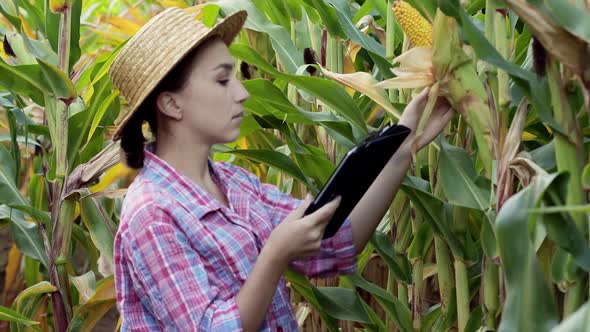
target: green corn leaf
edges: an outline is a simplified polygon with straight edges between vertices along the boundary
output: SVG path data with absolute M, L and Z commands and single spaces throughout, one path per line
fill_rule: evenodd
M 437 234 L 446 241 L 454 256 L 466 259 L 467 255 L 466 251 L 461 241 L 453 232 L 449 221 L 452 207 L 450 204 L 441 200 L 425 190 L 428 185 L 426 181 L 413 177 L 406 177 L 402 184 L 401 188 L 404 192 L 422 213 L 425 221 L 429 223 L 435 234 Z
M 383 289 L 372 283 L 366 280 L 357 272 L 356 274 L 349 276 L 343 276 L 341 277 L 354 285 L 374 295 L 380 305 L 394 322 L 400 331 L 405 332 L 413 331 L 411 314 L 410 310 L 395 297 Z
M 476 184 L 477 175 L 473 162 L 465 150 L 448 144 L 445 140 L 441 140 L 440 164 L 441 180 L 444 189 L 450 203 L 457 205 L 485 211 L 490 207 L 490 192 L 489 188 L 483 188 Z
M 37 59 L 42 73 L 43 73 L 46 91 L 50 91 L 56 98 L 68 101 L 71 101 L 77 97 L 77 92 L 76 88 L 73 83 L 70 79 L 68 75 L 54 65 L 39 59 Z
M 26 289 L 17 295 L 13 303 L 12 309 L 26 317 L 31 317 L 36 312 L 38 307 L 42 304 L 46 294 L 56 292 L 58 289 L 47 281 L 43 281 Z M 11 331 L 26 331 L 26 326 L 29 324 L 24 324 L 17 322 L 13 322 L 11 325 Z
M 5 37 L 15 55 L 18 60 L 19 65 L 32 65 L 37 63 L 35 58 L 28 50 L 25 45 L 23 38 L 19 33 L 12 31 L 8 31 L 5 35 Z
M 575 312 L 567 318 L 557 326 L 552 329 L 551 332 L 561 332 L 582 331 L 586 331 L 590 330 L 590 302 L 587 302 Z
M 319 287 L 313 289 L 314 292 L 323 310 L 335 318 L 342 320 L 349 320 L 364 323 L 372 323 L 362 304 L 362 301 L 359 296 L 354 290 L 337 287 Z
M 483 319 L 484 315 L 482 306 L 478 306 L 477 308 L 470 313 L 469 319 L 465 327 L 465 331 L 468 332 L 475 332 L 479 331 L 483 324 Z
M 42 223 L 48 228 L 51 224 L 51 222 L 50 213 L 39 210 L 31 206 L 27 205 L 10 205 L 8 206 L 15 209 L 27 214 L 36 221 Z
M 113 102 L 116 102 L 116 99 L 119 95 L 119 91 L 115 90 L 106 98 L 100 107 L 97 111 L 95 116 L 92 119 L 92 123 L 90 127 L 89 131 L 85 145 L 87 145 L 91 140 L 97 128 L 104 117 L 107 111 Z
M 83 223 L 89 231 L 92 241 L 98 250 L 109 259 L 113 260 L 113 250 L 114 238 L 116 230 L 115 226 L 106 212 L 105 208 L 100 204 L 100 200 L 90 197 L 83 197 L 91 193 L 86 189 L 82 189 L 79 191 L 82 196 L 80 199 L 80 211 Z
M 233 150 L 229 149 L 222 152 L 230 153 L 242 156 L 254 161 L 263 163 L 276 168 L 300 181 L 304 183 L 308 183 L 305 175 L 297 165 L 288 157 L 280 152 L 265 150 Z
M 33 321 L 29 319 L 21 314 L 11 309 L 7 308 L 3 306 L 0 306 L 0 321 L 4 321 L 21 323 L 30 326 L 39 324 L 39 322 Z M 35 328 L 36 332 L 41 330 L 39 328 Z
M 377 230 L 370 241 L 389 268 L 392 272 L 398 282 L 409 284 L 412 282 L 411 277 L 411 267 L 409 262 L 404 256 L 399 253 L 396 253 L 393 245 L 387 235 Z
M 251 79 L 243 82 L 244 87 L 249 91 L 250 97 L 244 104 L 248 111 L 259 116 L 272 115 L 281 120 L 288 123 L 299 123 L 312 125 L 316 122 L 310 119 L 303 114 L 289 101 L 287 97 L 278 87 L 268 80 L 262 79 Z
M 24 215 L 19 211 L 15 209 L 11 209 L 3 205 L 0 205 L 0 219 L 6 219 L 10 220 L 10 227 L 12 236 L 19 250 L 29 257 L 39 260 L 47 268 L 47 258 L 44 246 L 40 236 L 37 225 L 34 223 L 28 222 L 24 220 Z
M 581 183 L 584 189 L 590 189 L 590 164 L 586 164 L 583 170 L 582 175 Z
M 496 233 L 498 241 L 500 256 L 506 276 L 506 299 L 503 309 L 502 321 L 499 327 L 499 332 L 510 331 L 547 331 L 557 324 L 558 320 L 557 309 L 552 295 L 548 288 L 539 265 L 528 230 L 531 215 L 527 210 L 536 206 L 539 202 L 543 194 L 558 175 L 539 176 L 533 183 L 507 200 L 496 218 Z
M 96 280 L 95 275 L 93 271 L 89 271 L 83 275 L 79 276 L 69 276 L 70 282 L 75 286 L 78 291 L 80 295 L 80 304 L 86 303 L 96 292 Z
M 2 145 L 0 145 L 0 204 L 7 204 L 26 205 L 27 201 L 20 192 L 15 183 L 16 175 L 15 165 L 10 152 Z
M 565 0 L 544 0 L 543 3 L 547 9 L 549 14 L 564 28 L 573 34 L 589 43 L 590 43 L 590 24 L 588 8 L 583 8 L 584 4 L 580 2 L 576 3 Z
M 345 38 L 345 33 L 338 19 L 339 18 L 336 13 L 336 10 L 327 3 L 328 2 L 317 0 L 301 0 L 317 12 L 321 18 L 323 23 L 330 34 L 330 35 L 334 37 Z
M 68 332 L 81 331 L 92 331 L 98 322 L 116 303 L 116 297 L 114 281 L 114 277 L 110 276 L 97 283 L 96 289 L 96 293 L 85 303 L 76 308 L 67 330 Z
M 316 292 L 314 292 L 315 286 L 309 282 L 309 280 L 305 276 L 289 269 L 284 272 L 285 277 L 295 290 L 305 298 L 313 307 L 317 309 L 320 316 L 326 325 L 330 332 L 336 332 L 339 330 L 337 326 L 336 320 L 325 311 L 322 308 L 319 301 L 316 296 Z
M 295 46 L 291 40 L 289 33 L 281 26 L 276 25 L 271 22 L 249 1 L 238 2 L 227 0 L 222 0 L 215 3 L 228 15 L 239 10 L 247 10 L 248 14 L 248 18 L 245 24 L 245 28 L 251 29 L 260 32 L 267 33 L 271 40 L 274 49 L 277 53 L 278 58 L 288 73 L 295 73 L 298 67 L 303 64 L 303 54 Z
M 431 247 L 433 239 L 433 234 L 432 229 L 428 223 L 422 223 L 418 228 L 416 232 L 408 249 L 408 258 L 410 261 L 419 260 L 423 260 L 425 257 L 429 248 Z
M 45 89 L 40 68 L 38 65 L 32 65 L 10 66 L 0 58 L 0 86 L 22 95 L 30 97 L 36 103 L 40 105 L 45 105 L 44 100 L 43 93 Z
M 352 16 L 350 12 L 348 1 L 338 0 L 326 0 L 335 10 L 339 21 L 349 39 L 360 45 L 365 49 L 385 59 L 385 47 L 356 28 L 352 21 Z
M 17 4 L 14 0 L 0 0 L 0 12 L 13 26 L 17 28 L 20 27 L 20 21 Z
M 590 272 L 590 249 L 583 233 L 577 226 L 569 213 L 557 212 L 552 213 L 543 213 L 542 219 L 547 231 L 547 236 L 561 248 L 572 255 L 576 263 L 585 270 Z M 567 194 L 567 185 L 569 181 L 569 176 L 563 172 L 556 178 L 548 189 L 544 197 L 544 201 L 548 204 L 556 206 L 562 206 L 565 202 L 565 198 Z
M 319 99 L 353 124 L 364 135 L 368 134 L 365 121 L 361 112 L 357 105 L 343 87 L 330 80 L 321 78 L 286 74 L 280 72 L 267 62 L 253 49 L 245 45 L 233 44 L 230 48 L 231 54 L 255 66 L 273 76 L 282 79 L 311 94 Z

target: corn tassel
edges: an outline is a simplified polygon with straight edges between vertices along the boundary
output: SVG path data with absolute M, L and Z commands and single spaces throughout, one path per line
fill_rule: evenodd
M 396 0 L 393 6 L 393 10 L 397 18 L 400 25 L 410 40 L 412 47 L 432 46 L 432 26 L 416 9 L 406 2 L 402 0 Z

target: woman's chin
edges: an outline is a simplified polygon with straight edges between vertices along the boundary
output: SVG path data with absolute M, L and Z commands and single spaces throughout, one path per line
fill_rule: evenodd
M 220 144 L 227 144 L 234 143 L 238 140 L 239 136 L 239 131 L 238 129 L 235 133 L 231 133 L 222 138 L 219 139 L 217 143 Z

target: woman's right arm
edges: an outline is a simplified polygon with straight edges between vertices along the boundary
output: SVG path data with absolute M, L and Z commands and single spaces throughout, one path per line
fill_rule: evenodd
M 315 254 L 319 251 L 323 234 L 325 227 L 339 204 L 339 199 L 331 202 L 315 212 L 303 218 L 303 213 L 312 200 L 309 199 L 296 209 L 278 226 L 272 232 L 268 240 L 261 251 L 254 267 L 246 282 L 236 297 L 243 324 L 245 331 L 256 331 L 260 325 L 272 300 L 280 277 L 291 261 Z
M 235 297 L 224 301 L 219 299 L 219 289 L 209 284 L 207 272 L 199 255 L 190 245 L 184 234 L 176 228 L 171 218 L 166 212 L 154 205 L 144 207 L 134 216 L 137 220 L 150 221 L 146 226 L 142 227 L 123 243 L 123 249 L 138 291 L 148 298 L 158 319 L 164 324 L 173 325 L 179 330 L 206 331 L 256 331 L 262 323 L 275 292 L 280 278 L 285 269 L 292 260 L 310 255 L 319 250 L 324 228 L 337 207 L 338 201 L 326 205 L 313 214 L 301 218 L 306 204 L 291 213 L 286 220 L 273 230 L 269 239 L 261 251 L 254 267 L 245 283 Z

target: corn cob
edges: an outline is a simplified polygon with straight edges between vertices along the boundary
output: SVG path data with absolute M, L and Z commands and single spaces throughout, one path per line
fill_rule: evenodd
M 396 0 L 392 8 L 397 18 L 400 25 L 410 40 L 413 47 L 432 46 L 432 26 L 416 9 L 406 2 L 402 0 Z
M 484 166 L 486 175 L 491 176 L 492 172 L 492 155 L 496 149 L 495 145 L 497 134 L 497 124 L 493 119 L 487 102 L 488 98 L 485 88 L 479 77 L 470 57 L 463 49 L 457 23 L 453 18 L 445 16 L 439 9 L 435 15 L 434 24 L 434 39 L 432 59 L 435 77 L 437 81 L 444 82 L 441 88 L 444 92 L 447 99 L 453 108 L 464 116 L 472 129 L 479 147 L 478 152 Z

